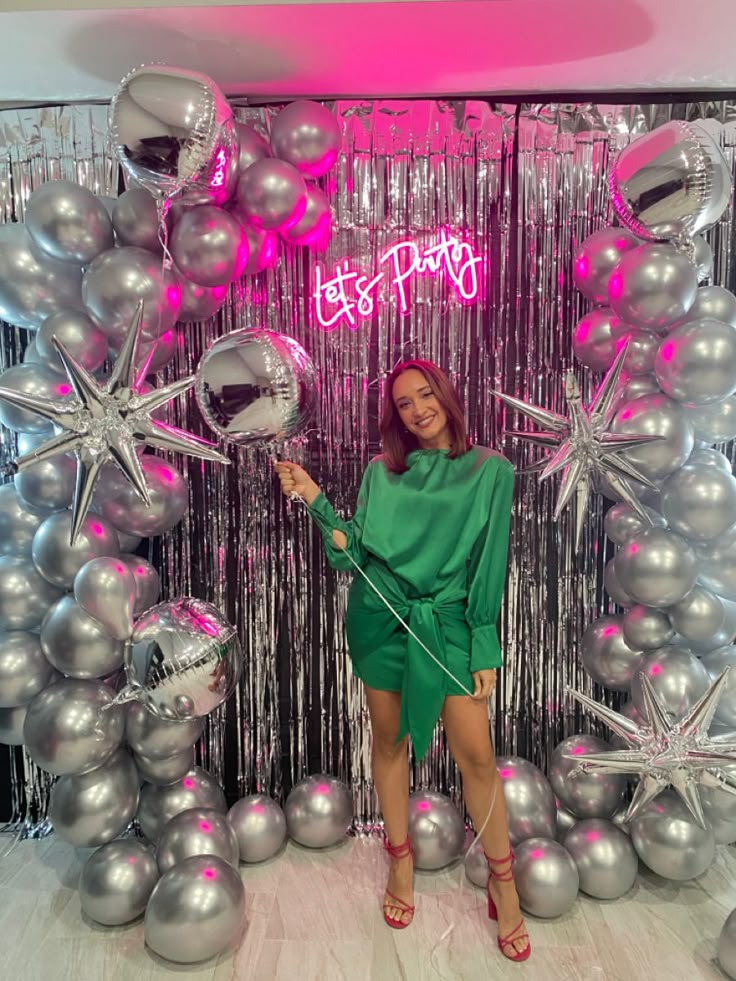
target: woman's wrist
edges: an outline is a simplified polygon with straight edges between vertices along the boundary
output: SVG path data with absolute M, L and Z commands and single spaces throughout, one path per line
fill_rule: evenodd
M 310 481 L 306 487 L 302 495 L 305 502 L 310 507 L 321 494 L 321 489 L 314 481 Z

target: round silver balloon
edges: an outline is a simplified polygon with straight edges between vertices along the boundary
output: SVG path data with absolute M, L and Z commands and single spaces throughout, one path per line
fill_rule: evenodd
M 731 793 L 716 787 L 705 786 L 701 784 L 698 789 L 706 821 L 710 826 L 713 832 L 716 844 L 723 844 L 727 845 L 736 843 L 736 797 Z
M 314 366 L 304 349 L 293 339 L 267 330 L 247 328 L 218 338 L 201 358 L 196 374 L 195 392 L 198 404 L 208 425 L 228 442 L 245 445 L 261 441 L 290 438 L 303 431 L 316 412 L 317 380 Z
M 84 774 L 99 767 L 116 751 L 123 737 L 124 725 L 123 710 L 113 705 L 114 692 L 103 683 L 65 678 L 44 689 L 29 704 L 24 726 L 24 740 L 29 754 L 38 766 L 55 775 Z
M 624 363 L 625 371 L 631 375 L 649 374 L 653 372 L 657 353 L 660 347 L 660 338 L 652 331 L 640 329 L 632 329 L 618 336 L 619 345 L 626 339 L 627 347 Z
M 141 778 L 148 783 L 165 786 L 175 783 L 185 777 L 195 763 L 195 753 L 193 745 L 168 758 L 152 760 L 139 754 L 134 754 L 134 761 Z
M 188 494 L 186 482 L 180 472 L 167 461 L 152 454 L 146 454 L 140 459 L 151 503 L 147 505 L 138 495 L 131 484 L 117 468 L 111 468 L 98 482 L 95 494 L 96 505 L 105 519 L 119 531 L 144 538 L 153 537 L 171 529 L 182 519 L 188 504 Z
M 170 251 L 178 270 L 188 279 L 195 283 L 210 287 L 227 286 L 242 275 L 248 263 L 248 241 L 244 230 L 236 218 L 221 208 L 210 205 L 203 205 L 187 209 L 175 224 L 170 241 Z
M 106 926 L 122 926 L 142 916 L 152 891 L 159 878 L 158 866 L 150 846 L 134 837 L 110 842 L 93 853 L 84 865 L 80 878 L 79 889 L 82 912 L 92 920 Z
M 340 126 L 334 114 L 322 104 L 308 100 L 296 100 L 290 103 L 275 116 L 271 128 L 271 146 L 276 157 L 287 161 L 306 177 L 314 179 L 325 175 L 335 165 L 341 144 Z
M 183 721 L 167 721 L 149 710 L 143 703 L 133 701 L 126 706 L 126 718 L 125 739 L 135 753 L 152 762 L 159 761 L 164 762 L 190 749 L 201 736 L 205 725 L 205 718 L 200 718 Z
M 694 640 L 683 637 L 683 643 L 679 646 L 686 646 L 694 653 L 701 657 L 731 644 L 736 638 L 736 603 L 721 597 L 717 597 L 721 604 L 724 612 L 723 624 L 719 630 L 704 640 Z
M 585 314 L 573 329 L 573 352 L 580 362 L 595 371 L 604 372 L 609 369 L 617 354 L 617 335 L 620 328 L 620 320 L 609 307 L 598 307 Z
M 641 716 L 632 700 L 628 699 L 621 704 L 617 710 L 619 714 L 641 726 L 646 725 L 646 719 Z M 610 741 L 614 749 L 631 749 L 630 744 L 625 740 L 615 734 L 612 734 Z M 622 826 L 621 820 L 616 816 L 620 813 L 618 812 L 610 819 L 619 826 Z M 627 812 L 626 803 L 623 808 L 623 814 Z M 626 826 L 623 830 L 627 830 Z
M 638 874 L 638 857 L 629 837 L 611 822 L 599 819 L 588 819 L 579 822 L 565 837 L 564 846 L 573 858 L 579 874 L 579 886 L 581 891 L 597 899 L 618 899 L 633 887 Z
M 489 875 L 489 867 L 482 848 L 480 842 L 477 842 L 475 846 L 466 854 L 464 864 L 466 876 L 473 884 L 486 891 Z
M 713 448 L 701 445 L 697 445 L 688 459 L 686 467 L 714 467 L 730 475 L 732 471 L 732 466 L 731 462 L 725 454 Z
M 736 730 L 736 646 L 725 646 L 717 650 L 709 653 L 701 659 L 701 663 L 706 670 L 710 681 L 715 681 L 727 666 L 731 669 L 716 709 L 715 720 Z
M 662 393 L 642 396 L 622 406 L 617 412 L 611 428 L 616 435 L 642 435 L 659 436 L 658 440 L 625 451 L 623 455 L 651 480 L 655 481 L 665 477 L 676 470 L 686 462 L 694 447 L 693 430 L 681 405 Z
M 717 957 L 719 966 L 729 978 L 736 979 L 736 908 L 727 918 L 720 932 L 717 947 Z
M 315 252 L 324 251 L 329 244 L 331 234 L 332 216 L 329 199 L 321 188 L 310 185 L 307 189 L 307 199 L 304 213 L 298 222 L 280 230 L 280 234 L 284 241 L 292 245 L 306 247 Z
M 695 267 L 686 255 L 669 245 L 642 245 L 626 253 L 615 268 L 609 281 L 609 303 L 614 312 L 622 321 L 633 326 L 657 330 L 666 328 L 683 318 L 691 307 L 695 299 L 698 285 Z
M 708 869 L 715 855 L 715 841 L 712 829 L 701 827 L 677 794 L 670 790 L 666 790 L 649 803 L 631 823 L 631 839 L 640 858 L 652 871 L 666 879 L 684 881 L 698 877 Z
M 100 253 L 114 246 L 113 226 L 109 214 L 103 203 L 89 190 L 72 181 L 52 180 L 44 183 L 31 193 L 26 205 L 25 224 L 33 240 L 42 251 L 57 259 L 86 265 Z
M 736 396 L 732 396 L 715 403 L 696 407 L 685 406 L 685 412 L 696 439 L 702 440 L 706 443 L 717 443 L 726 442 L 736 438 Z
M 702 125 L 673 119 L 635 140 L 620 152 L 611 169 L 609 180 L 611 200 L 622 223 L 634 234 L 641 238 L 660 240 L 690 237 L 714 224 L 727 208 L 731 189 L 730 167 L 716 142 Z
M 685 320 L 711 319 L 724 322 L 736 327 L 736 296 L 729 290 L 722 286 L 711 285 L 698 288 L 694 303 L 686 315 Z
M 530 762 L 517 756 L 505 756 L 496 758 L 497 771 L 502 782 L 506 806 L 510 840 L 513 845 L 530 837 L 538 836 L 547 837 L 554 837 L 556 824 L 556 807 L 554 795 L 547 779 L 541 770 Z
M 632 401 L 645 395 L 656 394 L 661 394 L 661 390 L 657 381 L 653 374 L 643 374 L 634 376 L 624 379 L 622 378 L 616 395 L 614 398 L 613 403 L 616 410 L 627 403 Z
M 712 248 L 702 236 L 698 235 L 693 238 L 692 243 L 694 247 L 692 258 L 696 268 L 696 273 L 699 284 L 712 277 L 714 266 L 714 258 Z
M 75 599 L 82 609 L 97 622 L 114 638 L 119 641 L 129 640 L 133 631 L 133 618 L 136 599 L 136 585 L 134 576 L 128 565 L 119 557 L 102 556 L 91 560 L 81 567 L 75 576 L 73 584 Z
M 214 316 L 224 303 L 228 294 L 229 285 L 209 287 L 189 281 L 182 273 L 181 277 L 182 293 L 182 304 L 178 319 L 184 323 L 204 321 Z
M 666 394 L 677 401 L 693 406 L 712 404 L 732 395 L 736 390 L 736 333 L 732 325 L 715 320 L 705 319 L 685 323 L 674 328 L 662 342 L 657 352 L 654 368 L 658 383 Z
M 0 486 L 0 555 L 30 557 L 33 538 L 38 528 L 50 513 L 48 509 L 30 506 L 20 499 L 12 483 Z
M 643 656 L 642 647 L 630 645 L 624 633 L 624 618 L 620 615 L 607 615 L 597 619 L 587 627 L 582 637 L 580 650 L 583 665 L 588 673 L 597 683 L 614 690 L 627 690 L 635 673 L 638 669 Z
M 80 311 L 63 311 L 47 318 L 37 331 L 35 338 L 36 347 L 40 360 L 50 368 L 58 372 L 63 370 L 61 361 L 53 341 L 55 337 L 61 341 L 68 352 L 87 370 L 94 373 L 101 368 L 107 356 L 107 339 L 86 314 Z
M 553 790 L 559 801 L 578 818 L 610 818 L 620 807 L 626 787 L 626 775 L 603 772 L 575 772 L 587 753 L 598 753 L 612 749 L 609 743 L 592 735 L 580 734 L 568 737 L 555 748 L 550 762 L 549 779 Z
M 630 647 L 640 650 L 651 650 L 659 648 L 668 643 L 674 637 L 674 630 L 667 612 L 640 605 L 636 605 L 626 612 L 623 618 L 622 625 L 624 639 Z
M 579 819 L 560 803 L 556 799 L 556 839 L 562 843 L 565 837 L 572 828 L 578 823 Z
M 215 856 L 195 856 L 187 859 L 163 875 L 152 892 L 145 912 L 144 929 L 146 945 L 159 956 L 173 962 L 187 964 L 207 960 L 235 942 L 244 926 L 245 916 L 245 890 L 238 871 Z
M 286 820 L 282 808 L 271 798 L 261 794 L 255 794 L 243 798 L 235 803 L 228 813 L 228 820 L 236 836 L 239 847 L 240 861 L 248 863 L 262 862 L 274 856 L 282 847 L 286 838 Z
M 59 588 L 70 589 L 79 570 L 90 560 L 103 556 L 117 556 L 119 548 L 119 543 L 114 527 L 98 514 L 88 514 L 82 521 L 74 545 L 70 544 L 72 525 L 72 511 L 61 511 L 50 515 L 39 527 L 33 539 L 32 550 L 33 561 L 39 573 L 50 583 Z
M 141 188 L 129 188 L 115 202 L 112 215 L 112 222 L 119 245 L 137 247 L 156 253 L 161 252 L 160 229 L 160 221 L 156 201 L 150 192 Z
M 676 717 L 682 717 L 706 691 L 710 683 L 707 670 L 696 656 L 686 650 L 671 646 L 667 646 L 646 654 L 631 687 L 632 700 L 640 714 L 646 718 L 646 705 L 643 697 L 640 675 L 644 673 L 670 714 Z
M 415 868 L 426 870 L 436 870 L 448 866 L 461 856 L 465 837 L 465 828 L 462 814 L 453 802 L 445 795 L 431 791 L 420 791 L 412 794 L 409 800 L 409 834 L 413 848 Z M 288 800 L 287 802 L 287 823 L 288 821 Z
M 611 599 L 618 605 L 625 608 L 635 605 L 635 600 L 624 590 L 619 581 L 616 572 L 615 561 L 615 557 L 609 560 L 606 565 L 604 571 L 604 588 Z
M 119 557 L 127 566 L 133 577 L 135 588 L 134 616 L 138 617 L 146 610 L 153 606 L 159 598 L 160 592 L 160 576 L 152 564 L 138 555 L 123 553 Z
M 218 783 L 209 773 L 195 765 L 180 781 L 164 786 L 156 786 L 145 783 L 141 790 L 137 819 L 144 835 L 152 842 L 157 842 L 169 822 L 178 814 L 193 808 L 203 807 L 213 809 L 223 814 L 228 812 L 224 794 Z
M 0 708 L 10 708 L 27 705 L 35 696 L 54 680 L 58 680 L 58 675 L 44 655 L 37 635 L 24 631 L 0 632 Z
M 51 400 L 57 403 L 72 402 L 72 388 L 65 376 L 41 364 L 16 364 L 0 374 L 0 422 L 10 429 L 33 434 L 49 433 L 49 421 L 30 409 L 16 406 L 2 398 L 2 391 L 6 390 L 28 396 L 40 401 Z
M 61 591 L 54 587 L 38 573 L 30 558 L 18 556 L 0 556 L 0 630 L 26 630 L 38 627 L 49 609 L 62 595 Z
M 0 708 L 0 744 L 15 746 L 19 746 L 23 744 L 24 740 L 23 735 L 23 728 L 27 711 L 27 706 L 20 706 L 12 708 Z
M 239 179 L 237 190 L 237 208 L 254 226 L 267 230 L 277 230 L 299 222 L 306 209 L 307 189 L 303 176 L 289 163 L 278 159 L 266 158 L 255 162 L 243 172 Z
M 608 299 L 608 284 L 612 273 L 624 253 L 638 246 L 640 242 L 626 230 L 619 227 L 605 227 L 589 235 L 576 250 L 573 260 L 573 280 L 576 286 L 585 297 L 597 304 L 605 304 Z
M 632 537 L 619 549 L 615 559 L 616 576 L 623 589 L 640 604 L 660 608 L 671 606 L 683 599 L 695 585 L 698 573 L 698 562 L 692 547 L 681 537 L 666 529 L 654 528 Z
M 24 505 L 32 507 L 53 510 L 66 509 L 71 505 L 75 490 L 77 465 L 74 456 L 67 454 L 60 454 L 24 468 L 14 476 L 14 486 Z
M 712 592 L 697 584 L 686 597 L 667 611 L 670 620 L 675 630 L 687 641 L 705 642 L 719 633 L 725 622 L 725 609 L 722 600 Z
M 62 776 L 51 790 L 49 817 L 55 832 L 60 839 L 78 847 L 96 847 L 111 841 L 124 831 L 136 814 L 139 797 L 139 778 L 131 756 L 121 748 L 100 766 L 88 773 Z
M 710 542 L 698 550 L 699 568 L 699 583 L 726 600 L 736 601 L 736 542 L 725 535 L 726 540 L 722 546 L 718 543 Z
M 239 151 L 238 166 L 239 174 L 243 173 L 250 165 L 261 159 L 271 156 L 271 151 L 268 141 L 258 132 L 250 126 L 236 121 L 235 128 L 238 138 Z
M 551 839 L 536 837 L 522 842 L 516 849 L 514 869 L 514 878 L 521 906 L 526 912 L 541 918 L 553 918 L 561 916 L 571 908 L 577 898 L 579 886 L 579 877 L 575 861 L 562 845 Z
M 236 207 L 235 213 L 239 220 L 245 220 L 245 230 L 249 248 L 249 256 L 248 263 L 244 271 L 244 275 L 251 275 L 265 270 L 272 267 L 277 261 L 279 254 L 279 242 L 277 233 L 256 227 L 247 223 L 247 218 L 243 218 Z
M 216 856 L 237 869 L 239 862 L 239 847 L 237 838 L 233 829 L 229 823 L 226 815 L 215 809 L 201 807 L 187 810 L 178 814 L 167 824 L 157 843 L 156 856 L 159 867 L 162 874 L 190 857 L 198 855 Z
M 304 778 L 293 787 L 286 800 L 284 811 L 289 836 L 301 845 L 311 848 L 325 848 L 339 844 L 344 840 L 353 818 L 353 803 L 349 788 L 343 783 L 330 775 L 318 774 Z
M 40 641 L 43 652 L 50 663 L 64 675 L 81 679 L 102 678 L 115 672 L 123 665 L 124 645 L 116 640 L 95 620 L 88 615 L 70 595 L 62 597 L 48 612 L 41 626 Z

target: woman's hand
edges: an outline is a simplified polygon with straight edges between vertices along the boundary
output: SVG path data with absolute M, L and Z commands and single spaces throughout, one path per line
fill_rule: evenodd
M 472 673 L 474 684 L 473 698 L 478 699 L 486 698 L 490 697 L 494 689 L 496 681 L 496 669 L 484 669 Z
M 289 497 L 295 494 L 302 498 L 310 506 L 320 494 L 320 488 L 302 467 L 294 463 L 284 461 L 275 463 L 275 469 L 281 484 L 281 488 L 284 494 Z

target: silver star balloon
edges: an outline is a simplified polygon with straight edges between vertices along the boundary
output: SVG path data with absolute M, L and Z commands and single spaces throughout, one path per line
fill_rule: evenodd
M 601 479 L 605 478 L 609 486 L 650 526 L 651 520 L 636 495 L 629 480 L 635 480 L 652 489 L 658 489 L 639 469 L 619 454 L 623 451 L 660 439 L 657 435 L 631 435 L 615 434 L 610 431 L 616 409 L 617 391 L 627 349 L 627 344 L 620 350 L 588 408 L 582 405 L 578 383 L 572 372 L 568 372 L 565 381 L 565 395 L 569 413 L 565 416 L 499 392 L 492 392 L 509 406 L 545 428 L 542 432 L 510 431 L 506 434 L 555 450 L 551 454 L 530 466 L 526 472 L 540 471 L 540 481 L 562 470 L 563 475 L 554 513 L 556 521 L 575 494 L 576 500 L 576 549 L 580 545 L 590 493 L 594 488 L 600 490 Z
M 701 826 L 707 826 L 697 785 L 715 787 L 734 795 L 736 807 L 736 771 L 729 768 L 736 766 L 736 741 L 715 741 L 707 734 L 730 671 L 728 666 L 698 701 L 682 718 L 672 721 L 666 707 L 645 675 L 640 675 L 648 723 L 640 725 L 579 692 L 568 689 L 568 693 L 611 728 L 631 748 L 574 756 L 570 754 L 565 758 L 577 760 L 579 764 L 573 772 L 609 772 L 639 774 L 640 779 L 625 818 L 627 822 L 638 815 L 643 807 L 670 785 L 676 791 Z
M 159 421 L 151 416 L 155 410 L 188 390 L 194 383 L 194 376 L 187 377 L 145 394 L 140 389 L 153 353 L 153 349 L 139 371 L 135 366 L 135 354 L 140 335 L 143 306 L 141 302 L 108 378 L 102 384 L 79 363 L 55 336 L 53 341 L 76 397 L 72 402 L 62 402 L 1 388 L 0 398 L 41 415 L 62 431 L 32 451 L 17 458 L 13 466 L 17 472 L 58 454 L 74 452 L 78 458 L 71 530 L 71 544 L 75 541 L 90 506 L 95 486 L 103 466 L 111 460 L 116 464 L 146 504 L 151 504 L 143 469 L 136 451 L 140 444 L 228 464 L 229 460 L 215 449 L 212 444 L 191 433 Z

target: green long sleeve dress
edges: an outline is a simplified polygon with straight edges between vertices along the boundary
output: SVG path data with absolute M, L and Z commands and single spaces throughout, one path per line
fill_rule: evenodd
M 513 467 L 501 454 L 477 445 L 454 460 L 446 450 L 415 450 L 407 456 L 408 471 L 398 475 L 387 470 L 379 456 L 370 462 L 364 474 L 353 519 L 342 521 L 322 493 L 308 509 L 322 532 L 328 561 L 334 569 L 355 571 L 346 554 L 331 541 L 336 528 L 347 535 L 347 551 L 425 645 L 469 691 L 473 692 L 472 672 L 499 667 L 503 662 L 496 628 L 506 576 L 510 519 L 514 480 Z M 354 671 L 370 688 L 401 692 L 400 738 L 410 733 L 418 758 L 427 751 L 447 694 L 466 694 L 407 632 L 357 571 L 351 587 L 346 617 L 347 640 Z

